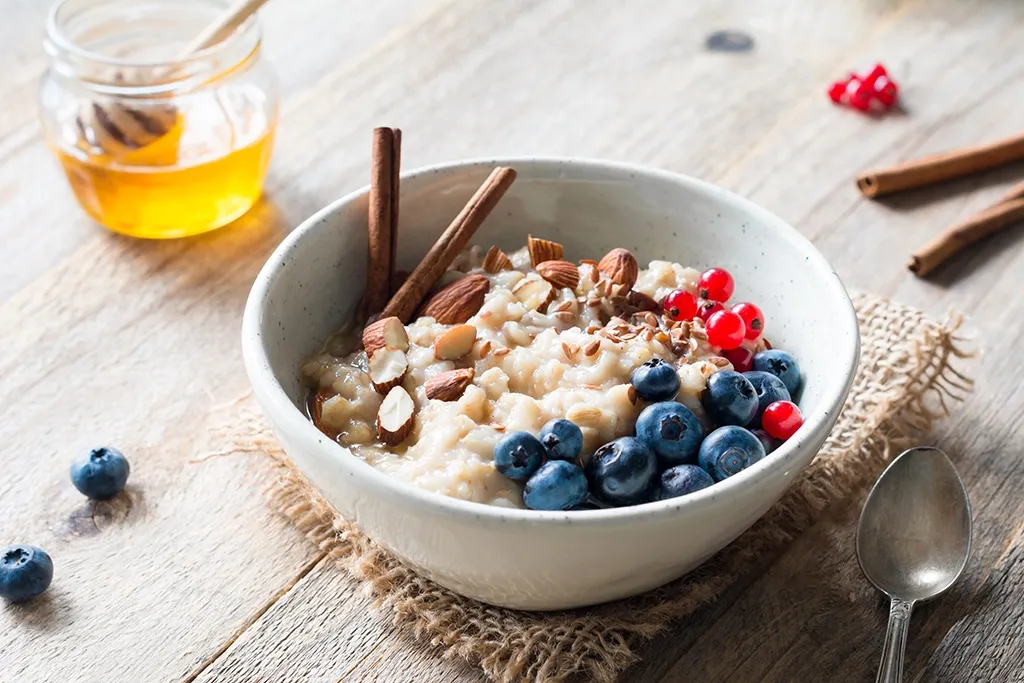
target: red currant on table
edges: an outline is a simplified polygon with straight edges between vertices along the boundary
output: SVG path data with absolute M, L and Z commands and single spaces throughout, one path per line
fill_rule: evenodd
M 734 282 L 733 278 L 729 272 L 720 268 L 710 268 L 702 273 L 698 281 L 698 290 L 701 298 L 722 302 L 727 301 L 731 296 L 734 290 Z
M 774 438 L 785 440 L 791 437 L 803 424 L 803 417 L 798 407 L 790 401 L 776 401 L 767 406 L 762 415 L 762 429 Z
M 722 310 L 713 314 L 706 323 L 706 331 L 710 345 L 725 350 L 735 349 L 741 345 L 745 336 L 746 327 L 739 315 L 727 310 Z
M 764 329 L 764 317 L 762 312 L 756 305 L 749 303 L 740 303 L 734 306 L 730 309 L 742 318 L 746 326 L 745 339 L 753 341 L 760 337 Z
M 697 298 L 691 293 L 684 290 L 675 290 L 665 297 L 663 305 L 666 312 L 672 320 L 679 321 L 692 319 L 697 313 Z
M 874 96 L 884 107 L 889 108 L 894 105 L 898 97 L 898 86 L 886 76 L 882 76 L 873 82 Z
M 847 99 L 850 106 L 860 111 L 869 111 L 874 94 L 874 89 L 873 84 L 856 78 L 852 78 L 847 85 Z
M 845 95 L 847 86 L 845 82 L 838 81 L 832 84 L 828 90 L 828 94 L 830 98 L 835 104 L 843 104 L 843 96 Z
M 702 299 L 698 301 L 698 308 L 697 315 L 706 323 L 713 314 L 719 311 L 726 310 L 723 304 L 719 302 Z
M 743 346 L 732 349 L 723 351 L 722 355 L 732 364 L 736 372 L 744 373 L 753 369 L 753 359 L 754 355 L 752 351 Z
M 863 80 L 868 83 L 874 84 L 880 77 L 888 77 L 888 74 L 883 64 L 877 63 Z

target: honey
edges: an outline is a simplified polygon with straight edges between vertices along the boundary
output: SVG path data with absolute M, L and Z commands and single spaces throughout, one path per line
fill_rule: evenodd
M 274 129 L 270 127 L 247 144 L 192 161 L 184 153 L 181 138 L 189 123 L 181 119 L 168 133 L 147 146 L 116 156 L 102 153 L 92 154 L 79 146 L 72 150 L 56 149 L 57 154 L 80 205 L 93 219 L 114 231 L 135 237 L 160 239 L 186 237 L 222 227 L 246 213 L 261 195 L 272 146 Z

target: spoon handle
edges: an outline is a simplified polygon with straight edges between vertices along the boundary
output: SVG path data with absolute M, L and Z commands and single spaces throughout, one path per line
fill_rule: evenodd
M 882 658 L 879 667 L 876 683 L 902 683 L 903 675 L 905 646 L 909 629 L 910 618 L 914 602 L 892 597 L 890 611 Z

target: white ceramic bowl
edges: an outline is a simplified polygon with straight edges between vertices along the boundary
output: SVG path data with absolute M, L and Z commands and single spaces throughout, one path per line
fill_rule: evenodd
M 714 265 L 729 269 L 738 283 L 733 299 L 757 301 L 766 315 L 768 338 L 797 357 L 806 379 L 800 402 L 807 421 L 797 434 L 763 461 L 721 483 L 682 498 L 617 509 L 569 513 L 503 509 L 452 499 L 392 480 L 319 432 L 306 418 L 298 368 L 352 314 L 363 289 L 366 260 L 367 188 L 332 203 L 299 226 L 278 248 L 258 276 L 246 305 L 242 339 L 245 364 L 256 396 L 291 459 L 333 506 L 375 540 L 420 572 L 456 592 L 482 601 L 516 608 L 546 610 L 589 605 L 637 594 L 683 576 L 737 537 L 773 505 L 820 449 L 850 388 L 860 349 L 855 312 L 840 280 L 819 252 L 790 226 L 767 211 L 724 190 L 681 175 L 615 163 L 577 160 L 515 158 L 480 160 L 434 166 L 402 175 L 399 267 L 411 270 L 495 165 L 516 168 L 519 177 L 474 239 L 475 244 L 521 248 L 529 232 L 564 244 L 568 259 L 597 258 L 616 246 L 630 249 L 644 265 L 651 259 L 669 259 L 700 269 Z

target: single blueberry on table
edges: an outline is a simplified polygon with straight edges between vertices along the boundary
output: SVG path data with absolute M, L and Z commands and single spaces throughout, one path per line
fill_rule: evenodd
M 579 426 L 569 420 L 562 418 L 558 418 L 550 421 L 543 426 L 540 432 L 539 439 L 546 450 L 549 458 L 557 460 L 573 461 L 579 456 L 583 445 L 583 435 Z
M 111 498 L 123 489 L 129 476 L 130 468 L 128 461 L 119 450 L 109 447 L 98 447 L 86 451 L 73 461 L 70 470 L 70 476 L 75 487 L 88 498 L 101 500 Z
M 752 383 L 741 374 L 731 370 L 724 370 L 712 374 L 701 397 L 702 403 L 708 415 L 715 424 L 745 426 L 749 424 L 755 419 L 758 409 L 758 398 Z
M 696 463 L 697 453 L 704 436 L 703 425 L 690 409 L 679 403 L 672 401 L 651 404 L 641 412 L 636 423 L 636 436 L 648 446 L 658 457 L 659 465 L 664 468 L 687 463 Z
M 667 401 L 673 399 L 678 393 L 680 386 L 680 379 L 674 366 L 663 360 L 655 358 L 645 362 L 632 372 L 630 381 L 638 396 L 645 401 Z
M 635 437 L 621 437 L 606 444 L 598 449 L 587 463 L 586 474 L 591 492 L 605 501 L 617 505 L 628 505 L 646 501 L 657 474 L 657 459 L 654 453 Z
M 536 472 L 543 462 L 545 455 L 544 447 L 537 438 L 526 432 L 511 432 L 502 438 L 494 447 L 493 455 L 496 469 L 503 475 L 513 480 L 523 482 Z
M 752 429 L 751 432 L 761 443 L 765 450 L 766 455 L 774 451 L 778 446 L 780 442 L 766 432 L 762 429 Z
M 526 482 L 523 494 L 523 502 L 527 508 L 535 510 L 567 510 L 581 504 L 587 496 L 588 487 L 586 477 L 582 469 L 574 463 L 563 460 L 550 460 L 541 466 Z
M 759 439 L 751 432 L 741 427 L 731 425 L 718 428 L 706 437 L 700 448 L 698 459 L 699 465 L 709 473 L 715 481 L 721 481 L 756 463 L 765 457 L 765 450 Z
M 703 469 L 697 466 L 684 464 L 668 468 L 661 474 L 658 485 L 653 496 L 655 500 L 665 500 L 685 495 L 708 487 L 714 484 L 713 478 Z
M 742 374 L 753 384 L 758 400 L 758 417 L 767 406 L 776 401 L 785 400 L 791 400 L 789 392 L 782 380 L 774 374 L 764 371 L 754 370 Z
M 780 378 L 786 387 L 791 397 L 796 397 L 801 384 L 801 374 L 798 364 L 792 356 L 784 351 L 773 349 L 756 353 L 753 360 L 754 370 L 768 372 Z
M 22 602 L 38 596 L 49 587 L 53 576 L 53 564 L 49 555 L 43 549 L 29 545 L 13 545 L 0 552 L 0 597 L 12 602 Z

